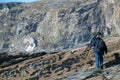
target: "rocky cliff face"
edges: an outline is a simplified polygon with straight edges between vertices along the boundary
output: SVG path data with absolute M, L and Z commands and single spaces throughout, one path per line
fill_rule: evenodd
M 44 1 L 40 1 L 31 3 L 0 3 L 0 46 L 1 50 L 6 50 L 11 52 L 15 51 L 24 52 L 31 52 L 35 51 L 36 52 L 45 50 L 46 51 L 56 51 L 65 49 L 69 49 L 79 47 L 85 42 L 87 42 L 92 38 L 92 34 L 93 34 L 98 31 L 102 32 L 105 37 L 109 35 L 111 36 L 115 35 L 119 35 L 120 29 L 119 24 L 120 26 L 120 4 L 119 0 L 68 0 L 49 0 L 42 0 Z

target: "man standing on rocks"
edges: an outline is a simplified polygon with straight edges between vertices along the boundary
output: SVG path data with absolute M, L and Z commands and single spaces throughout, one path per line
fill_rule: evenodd
M 95 58 L 96 66 L 97 69 L 103 69 L 103 56 L 105 52 L 107 55 L 107 47 L 105 43 L 101 37 L 102 35 L 99 31 L 91 41 L 89 45 L 89 47 L 95 47 L 93 49 Z

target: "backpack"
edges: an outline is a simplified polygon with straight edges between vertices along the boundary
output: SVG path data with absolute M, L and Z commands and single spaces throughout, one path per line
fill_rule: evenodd
M 105 42 L 101 39 L 98 39 L 96 45 L 99 50 L 105 51 L 106 50 L 106 46 Z

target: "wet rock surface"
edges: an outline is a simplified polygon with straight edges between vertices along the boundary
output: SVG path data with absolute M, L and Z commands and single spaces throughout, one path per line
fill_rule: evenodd
M 119 80 L 120 76 L 119 77 L 120 71 L 120 46 L 115 44 L 119 44 L 120 39 L 119 37 L 116 37 L 107 39 L 106 40 L 109 51 L 108 54 L 104 56 L 104 60 L 105 62 L 104 64 L 105 68 L 101 70 L 97 70 L 95 69 L 95 65 L 92 49 L 86 58 L 85 59 L 81 56 L 84 56 L 83 51 L 85 50 L 84 48 L 80 49 L 64 51 L 60 52 L 55 52 L 47 53 L 45 52 L 37 53 L 26 55 L 16 53 L 15 55 L 10 55 L 4 54 L 6 55 L 1 54 L 0 57 L 0 79 L 3 80 L 49 80 L 89 80 Z M 116 41 L 111 44 L 111 41 L 115 41 L 114 40 Z M 114 44 L 114 47 L 113 45 Z

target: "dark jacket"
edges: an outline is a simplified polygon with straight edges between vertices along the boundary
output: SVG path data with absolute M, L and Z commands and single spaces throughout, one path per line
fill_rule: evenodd
M 101 50 L 99 49 L 98 48 L 96 44 L 98 43 L 96 42 L 102 38 L 96 38 L 98 39 L 94 38 L 94 40 L 93 38 L 89 45 L 91 48 L 93 45 L 94 49 L 93 48 L 94 52 L 100 52 Z M 102 50 L 104 52 L 107 53 L 107 47 L 105 43 L 105 47 L 106 46 L 104 50 Z

